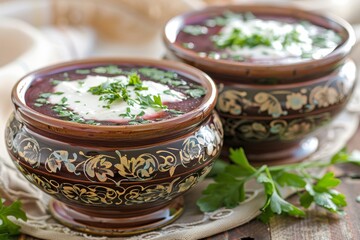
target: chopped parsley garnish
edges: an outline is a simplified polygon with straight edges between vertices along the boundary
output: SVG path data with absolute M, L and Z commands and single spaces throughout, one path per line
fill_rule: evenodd
M 64 97 L 61 99 L 61 102 L 63 105 L 69 100 L 65 97 Z
M 126 112 L 122 114 L 119 114 L 119 116 L 130 118 L 132 120 L 134 120 L 145 115 L 145 112 L 143 111 L 139 112 L 141 113 L 135 114 L 131 113 L 131 111 L 130 107 L 127 107 L 126 110 Z
M 141 95 L 140 93 L 136 92 L 137 97 L 135 100 L 138 104 L 144 107 L 150 107 L 156 109 L 166 109 L 167 107 L 167 106 L 162 104 L 161 98 L 160 95 Z
M 46 98 L 50 97 L 53 93 L 42 93 L 38 96 L 41 98 Z
M 184 92 L 194 98 L 199 98 L 206 94 L 206 90 L 204 88 L 200 87 L 192 89 L 189 89 Z
M 136 73 L 131 73 L 133 74 L 129 75 L 129 84 L 127 85 L 131 86 L 135 86 L 135 90 L 148 90 L 148 87 L 143 86 L 141 79 L 140 81 L 140 76 Z
M 173 93 L 172 93 L 170 89 L 163 91 L 164 94 L 172 96 L 177 96 Z
M 275 19 L 266 19 L 256 18 L 251 12 L 241 13 L 225 12 L 221 15 L 207 20 L 201 25 L 187 25 L 183 32 L 195 35 L 201 35 L 201 27 L 212 28 L 218 26 L 223 28 L 215 35 L 209 37 L 218 50 L 226 50 L 227 56 L 223 56 L 219 53 L 211 51 L 198 51 L 198 55 L 202 57 L 208 57 L 214 59 L 228 59 L 236 61 L 243 61 L 248 58 L 272 58 L 281 58 L 285 53 L 290 58 L 313 58 L 317 59 L 325 56 L 336 48 L 337 45 L 341 43 L 341 35 L 332 30 L 321 27 L 306 21 L 300 21 L 292 23 L 283 22 Z M 260 46 L 258 50 L 262 53 L 261 57 L 257 57 L 256 53 L 249 50 Z M 244 48 L 249 48 L 245 51 L 239 51 Z M 261 51 L 264 49 L 270 49 L 270 51 Z M 185 42 L 182 46 L 187 47 Z
M 129 78 L 129 86 L 133 86 L 140 85 L 142 84 L 142 80 L 141 82 L 140 77 L 137 73 L 134 73 L 130 75 Z
M 73 122 L 86 124 L 95 125 L 99 125 L 99 123 L 98 123 L 93 120 L 86 120 L 81 116 L 75 113 L 70 109 L 69 109 L 65 106 L 61 104 L 57 104 L 52 107 L 52 110 L 57 113 L 59 117 L 65 118 Z
M 110 106 L 114 101 L 118 100 L 122 100 L 126 101 L 130 98 L 129 97 L 126 86 L 119 81 L 116 81 L 112 82 L 108 81 L 96 86 L 92 87 L 87 91 L 95 95 L 100 95 L 99 100 L 105 101 L 108 104 L 103 107 L 108 108 L 110 108 Z
M 225 34 L 215 35 L 213 39 L 213 40 L 218 48 L 224 48 L 236 46 L 243 47 L 247 46 L 248 47 L 252 48 L 260 45 L 267 46 L 271 46 L 275 36 L 265 36 L 259 32 L 260 33 L 254 33 L 250 35 L 244 33 L 241 29 L 235 28 L 234 28 L 230 34 Z
M 85 75 L 90 74 L 91 71 L 88 69 L 79 69 L 75 71 L 77 74 L 84 74 Z
M 108 65 L 110 66 L 99 67 L 93 68 L 92 71 L 93 72 L 100 74 L 110 74 L 114 75 L 117 74 L 121 74 L 122 72 L 122 70 L 121 69 L 114 65 Z
M 177 116 L 184 114 L 184 112 L 182 111 L 177 110 L 173 109 L 167 109 L 167 112 L 171 113 L 172 115 Z
M 182 31 L 188 34 L 196 36 L 200 35 L 204 35 L 208 33 L 208 28 L 204 26 L 198 25 L 188 25 L 184 27 Z
M 57 85 L 62 82 L 61 80 L 57 80 L 51 79 L 50 81 L 52 85 Z
M 158 69 L 152 68 L 141 68 L 137 71 L 143 75 L 155 81 L 157 81 L 165 85 L 174 86 L 188 85 L 187 84 L 185 80 L 180 79 L 177 73 L 169 71 L 163 71 Z
M 37 103 L 46 104 L 48 102 L 47 99 L 43 98 L 39 98 L 35 100 Z
M 116 79 L 112 82 L 108 81 L 97 86 L 91 87 L 88 91 L 95 95 L 100 95 L 99 101 L 100 100 L 104 101 L 108 104 L 103 107 L 110 108 L 110 105 L 115 101 L 121 100 L 127 102 L 128 105 L 132 106 L 136 103 L 140 105 L 145 108 L 150 107 L 156 109 L 165 109 L 168 107 L 164 105 L 163 106 L 160 95 L 145 95 L 141 94 L 141 90 L 147 90 L 148 88 L 143 85 L 139 75 L 136 73 L 132 73 L 128 76 L 129 80 L 128 84 L 124 84 Z M 136 97 L 135 99 L 130 98 L 128 91 L 128 86 L 134 86 Z M 128 118 L 130 113 L 126 113 Z
M 85 123 L 87 121 L 84 119 L 79 115 L 75 113 L 71 110 L 66 108 L 65 106 L 61 105 L 56 105 L 52 107 L 53 111 L 55 111 L 59 116 L 60 117 L 66 118 L 73 122 L 81 123 Z
M 204 88 L 199 85 L 181 79 L 176 72 L 147 67 L 138 69 L 123 70 L 114 65 L 109 66 L 103 66 L 90 69 L 81 69 L 74 71 L 78 74 L 89 74 L 93 73 L 106 74 L 117 74 L 121 73 L 121 76 L 110 77 L 104 82 L 98 85 L 87 88 L 84 87 L 85 79 L 77 80 L 78 87 L 88 92 L 93 95 L 97 95 L 100 103 L 104 103 L 102 107 L 110 109 L 114 102 L 122 102 L 127 104 L 126 111 L 119 114 L 114 110 L 113 112 L 124 118 L 129 118 L 128 124 L 138 124 L 152 122 L 158 120 L 145 120 L 142 118 L 146 113 L 146 109 L 151 108 L 156 111 L 163 110 L 168 113 L 167 117 L 181 115 L 185 112 L 173 109 L 168 109 L 168 106 L 163 104 L 161 95 L 156 92 L 154 93 L 147 92 L 148 87 L 144 85 L 141 76 L 151 81 L 158 82 L 164 85 L 168 85 L 171 89 L 164 90 L 163 93 L 180 99 L 175 89 L 181 89 L 181 92 L 193 98 L 198 98 L 202 96 L 206 93 Z M 73 100 L 68 95 L 57 98 L 56 103 L 50 106 L 59 118 L 63 118 L 73 122 L 91 124 L 101 124 L 95 120 L 86 120 L 83 114 L 78 114 L 70 107 L 72 103 L 75 103 L 86 106 L 86 102 L 79 99 Z M 48 98 L 52 95 L 61 95 L 65 93 L 61 92 L 46 92 L 40 94 L 38 99 L 35 100 L 34 107 L 40 107 L 49 103 Z M 74 89 L 73 92 L 81 93 L 81 91 Z M 68 77 L 68 73 L 62 75 Z M 126 81 L 123 76 L 127 77 Z
M 206 21 L 205 25 L 209 27 L 221 26 L 225 26 L 226 25 L 231 21 L 235 19 L 242 19 L 246 21 L 247 21 L 256 17 L 251 13 L 249 12 L 244 14 L 239 14 L 229 11 L 225 11 L 222 16 L 214 17 L 216 18 L 206 20 Z
M 184 45 L 182 46 L 188 49 L 193 49 L 195 47 L 194 43 L 190 42 L 186 43 L 181 44 Z
M 54 93 L 43 93 L 39 94 L 39 98 L 36 99 L 34 105 L 34 106 L 39 107 L 43 106 L 45 104 L 49 104 L 48 100 L 47 99 L 52 95 L 60 95 L 64 93 L 62 92 L 56 92 Z
M 134 125 L 143 124 L 150 123 L 153 121 L 142 119 L 135 119 L 137 120 L 132 120 L 127 123 L 130 125 Z
M 156 95 L 158 96 L 154 95 L 153 97 L 154 103 L 155 105 L 162 106 L 162 103 L 160 95 Z

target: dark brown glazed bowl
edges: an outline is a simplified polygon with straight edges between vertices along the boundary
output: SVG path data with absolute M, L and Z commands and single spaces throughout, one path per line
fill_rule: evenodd
M 255 163 L 262 164 L 275 164 L 302 160 L 317 149 L 318 142 L 315 138 L 311 137 L 317 129 L 329 123 L 344 107 L 351 95 L 355 84 L 356 70 L 355 64 L 347 58 L 355 42 L 354 32 L 349 24 L 342 20 L 335 17 L 325 16 L 295 8 L 265 5 L 233 5 L 206 8 L 202 10 L 190 12 L 171 19 L 164 28 L 163 38 L 168 51 L 168 58 L 188 63 L 208 73 L 218 85 L 219 93 L 217 108 L 224 126 L 224 157 L 229 147 L 244 147 L 249 159 Z M 344 39 L 335 50 L 321 59 L 304 61 L 288 64 L 256 64 L 248 62 L 239 62 L 199 56 L 196 52 L 184 47 L 175 41 L 180 30 L 187 24 L 195 24 L 219 15 L 229 10 L 235 13 L 251 12 L 256 16 L 278 16 L 306 20 L 312 23 L 335 31 Z
M 207 75 L 192 67 L 180 63 L 138 59 L 92 59 L 70 62 L 41 69 L 31 73 L 21 79 L 13 89 L 12 98 L 16 110 L 7 125 L 6 136 L 8 152 L 17 167 L 29 181 L 54 198 L 50 205 L 50 209 L 55 218 L 71 228 L 90 233 L 111 236 L 136 234 L 158 228 L 175 220 L 183 210 L 183 194 L 204 178 L 211 168 L 213 161 L 219 154 L 222 146 L 223 132 L 219 118 L 213 110 L 216 104 L 217 92 L 215 85 Z M 173 71 L 192 80 L 204 87 L 207 92 L 199 107 L 180 116 L 154 123 L 139 125 L 110 126 L 81 124 L 57 119 L 42 114 L 27 106 L 24 96 L 31 82 L 49 74 L 81 68 L 93 67 L 112 64 L 123 66 L 141 66 L 158 67 Z

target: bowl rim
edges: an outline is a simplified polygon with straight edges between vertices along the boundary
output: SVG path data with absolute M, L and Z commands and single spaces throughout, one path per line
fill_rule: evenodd
M 70 61 L 53 65 L 30 72 L 19 80 L 13 88 L 12 93 L 12 101 L 15 106 L 15 112 L 16 116 L 27 125 L 47 132 L 53 134 L 80 139 L 112 140 L 123 140 L 136 141 L 161 137 L 188 132 L 200 124 L 210 115 L 215 107 L 217 98 L 217 89 L 211 78 L 206 74 L 200 70 L 183 63 L 147 58 L 91 58 L 87 59 Z M 107 125 L 92 125 L 73 122 L 60 119 L 43 114 L 35 110 L 26 104 L 25 97 L 28 88 L 34 80 L 42 76 L 46 76 L 58 72 L 73 70 L 79 68 L 88 68 L 105 65 L 127 65 L 137 67 L 145 66 L 149 67 L 162 68 L 170 71 L 174 71 L 180 75 L 190 79 L 201 85 L 208 91 L 198 107 L 182 115 L 148 124 L 111 126 Z
M 272 5 L 259 3 L 257 4 L 233 4 L 227 5 L 211 6 L 198 10 L 190 11 L 172 18 L 168 21 L 163 29 L 162 37 L 165 45 L 176 57 L 191 63 L 195 66 L 207 72 L 214 73 L 214 72 L 224 74 L 230 73 L 232 75 L 244 75 L 238 72 L 236 68 L 245 68 L 258 71 L 265 70 L 270 70 L 274 72 L 294 71 L 294 69 L 299 68 L 305 69 L 314 66 L 323 66 L 335 64 L 347 56 L 350 52 L 356 41 L 354 30 L 348 22 L 343 19 L 332 14 L 324 14 L 313 12 L 291 5 Z M 230 11 L 237 12 L 251 12 L 260 15 L 268 14 L 283 16 L 298 19 L 304 19 L 316 24 L 316 21 L 324 22 L 328 25 L 327 29 L 337 30 L 341 30 L 345 38 L 334 51 L 322 58 L 282 64 L 256 64 L 245 62 L 232 61 L 199 56 L 195 51 L 182 47 L 175 43 L 176 38 L 180 30 L 185 24 L 186 20 L 194 16 L 206 18 L 219 15 L 225 11 Z M 170 36 L 172 32 L 176 32 L 175 36 Z

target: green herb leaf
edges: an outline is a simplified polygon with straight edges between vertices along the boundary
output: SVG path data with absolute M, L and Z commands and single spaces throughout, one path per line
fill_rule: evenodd
M 179 78 L 178 74 L 174 72 L 168 71 L 164 71 L 159 69 L 153 68 L 141 68 L 137 70 L 142 74 L 142 75 L 151 79 L 152 80 L 157 81 L 163 84 L 173 86 L 178 86 L 187 85 L 187 82 Z
M 312 53 L 317 52 L 313 49 L 330 48 L 334 48 L 340 44 L 342 40 L 341 36 L 334 31 L 328 30 L 321 31 L 320 34 L 309 31 L 309 39 L 303 38 L 304 32 L 300 29 L 309 29 L 309 22 L 300 22 L 293 26 L 293 28 L 282 32 L 276 31 L 268 31 L 271 29 L 265 29 L 258 25 L 254 27 L 254 31 L 242 27 L 234 25 L 226 31 L 218 31 L 218 35 L 214 35 L 210 38 L 218 49 L 225 49 L 236 50 L 240 48 L 253 48 L 259 46 L 269 47 L 275 49 L 279 47 L 286 48 L 290 47 L 295 44 L 302 50 L 301 57 L 304 58 L 312 58 L 317 57 Z M 231 27 L 230 22 L 241 20 L 245 22 L 255 19 L 255 16 L 250 12 L 239 14 L 228 12 L 222 16 L 207 20 L 204 24 L 208 27 L 223 26 L 227 25 Z M 183 31 L 193 35 L 201 35 L 201 25 L 188 25 Z M 201 56 L 206 56 L 217 59 L 221 58 L 218 53 L 202 53 Z M 235 57 L 231 56 L 233 54 L 226 58 L 235 60 L 239 57 L 239 61 L 243 61 L 243 57 L 239 56 Z M 311 51 L 300 43 L 312 44 Z M 264 55 L 268 55 L 269 53 L 265 51 Z
M 122 73 L 122 69 L 121 69 L 114 65 L 109 65 L 111 66 L 97 67 L 92 69 L 93 72 L 100 74 L 112 74 L 110 75 L 120 74 Z
M 98 68 L 93 68 L 92 71 L 99 74 L 105 74 L 107 71 L 108 70 L 104 67 L 96 67 Z
M 229 208 L 233 208 L 239 204 L 239 202 L 244 201 L 245 197 L 244 181 L 239 181 L 233 176 L 229 174 L 225 173 L 220 173 L 215 181 L 217 181 L 209 185 L 203 192 L 203 196 L 196 202 L 202 212 L 210 212 L 215 210 L 223 206 Z
M 167 109 L 167 112 L 171 113 L 172 115 L 177 116 L 184 114 L 184 112 L 182 111 L 177 110 L 173 109 Z
M 243 149 L 241 148 L 235 150 L 231 148 L 230 149 L 230 153 L 229 157 L 232 161 L 233 162 L 241 168 L 241 170 L 239 171 L 244 172 L 239 175 L 247 176 L 252 174 L 256 172 L 256 169 L 252 166 L 250 164 L 247 158 Z
M 127 123 L 130 125 L 132 125 L 145 124 L 153 122 L 151 120 L 139 119 L 134 119 L 136 120 L 132 120 Z
M 239 149 L 234 150 L 230 148 L 230 158 L 234 164 L 229 164 L 221 162 L 220 167 L 214 172 L 217 176 L 214 183 L 210 184 L 203 192 L 203 196 L 196 202 L 202 211 L 213 211 L 221 207 L 231 208 L 236 206 L 245 199 L 244 195 L 245 191 L 244 186 L 248 181 L 256 179 L 259 183 L 263 185 L 266 196 L 266 201 L 261 209 L 262 213 L 258 218 L 265 222 L 269 221 L 271 217 L 277 214 L 284 214 L 297 217 L 301 217 L 305 216 L 304 211 L 283 199 L 278 188 L 280 186 L 288 186 L 297 188 L 304 191 L 300 196 L 300 203 L 302 207 L 306 208 L 310 207 L 313 203 L 332 212 L 342 214 L 343 210 L 347 203 L 344 195 L 333 189 L 339 185 L 341 181 L 335 177 L 333 173 L 329 172 L 320 178 L 311 175 L 307 170 L 311 168 L 327 167 L 333 164 L 342 163 L 354 163 L 358 164 L 360 160 L 360 154 L 357 152 L 350 154 L 344 149 L 333 156 L 331 162 L 324 162 L 316 161 L 274 166 L 269 167 L 263 166 L 256 168 L 250 165 L 243 150 Z
M 199 98 L 206 94 L 206 90 L 203 88 L 198 87 L 200 88 L 190 89 L 186 90 L 185 93 L 190 95 L 193 98 Z
M 205 35 L 208 33 L 208 28 L 204 26 L 198 25 L 188 25 L 184 27 L 182 31 L 186 33 L 194 36 Z
M 154 103 L 160 106 L 162 106 L 163 105 L 161 99 L 160 95 L 156 95 L 158 96 L 154 95 L 153 97 L 154 101 Z
M 321 192 L 325 192 L 329 190 L 331 188 L 338 186 L 341 182 L 341 180 L 334 177 L 334 173 L 330 172 L 328 172 L 320 179 L 319 180 L 315 186 L 316 191 Z
M 276 184 L 272 178 L 271 174 L 268 168 L 265 168 L 265 172 L 260 174 L 257 179 L 258 182 L 263 184 L 265 189 L 265 191 L 267 198 L 266 202 L 262 209 L 264 215 L 261 217 L 262 221 L 265 221 L 273 215 L 269 215 L 269 210 L 266 208 L 270 208 L 272 213 L 279 214 L 284 214 L 284 213 L 292 216 L 301 217 L 305 216 L 305 213 L 301 210 L 285 200 L 280 196 L 276 187 Z
M 132 86 L 141 85 L 142 83 L 141 79 L 140 81 L 140 76 L 136 73 L 134 73 L 130 75 L 129 78 L 129 85 Z
M 341 183 L 340 179 L 335 178 L 333 173 L 331 172 L 325 174 L 322 178 L 319 179 L 315 185 L 309 180 L 305 188 L 306 192 L 302 194 L 300 198 L 300 202 L 303 207 L 308 208 L 313 201 L 317 205 L 326 209 L 332 212 L 336 212 L 341 213 L 344 206 L 346 206 L 345 196 L 337 191 L 332 189 L 337 186 Z
M 66 108 L 67 107 L 63 105 L 65 104 L 57 104 L 52 107 L 52 110 L 58 114 L 58 116 L 69 120 L 70 121 L 80 123 L 85 123 L 86 121 L 79 115 L 75 113 L 71 110 Z
M 59 80 L 52 80 L 54 79 L 50 80 L 51 84 L 53 85 L 57 85 L 61 83 L 63 81 Z
M 176 96 L 177 95 L 173 94 L 171 90 L 169 89 L 163 91 L 164 94 L 172 96 Z
M 309 208 L 313 202 L 314 200 L 313 196 L 308 193 L 310 192 L 304 192 L 300 197 L 300 202 L 301 206 L 303 206 L 305 208 Z
M 137 97 L 136 101 L 138 101 L 140 105 L 141 105 L 144 107 L 150 107 L 156 109 L 167 109 L 167 106 L 162 103 L 160 95 L 145 95 L 147 96 L 142 95 L 137 92 L 136 91 Z
M 64 96 L 61 100 L 61 103 L 64 104 L 69 100 L 65 97 Z
M 208 177 L 214 177 L 225 171 L 225 169 L 228 165 L 229 167 L 229 163 L 226 162 L 220 159 L 216 159 L 212 168 L 210 172 L 207 176 Z
M 34 101 L 41 104 L 46 104 L 48 101 L 45 99 L 43 98 L 39 98 Z
M 81 74 L 85 75 L 90 74 L 91 71 L 88 69 L 79 69 L 75 71 L 77 74 Z
M 114 101 L 118 100 L 122 100 L 127 101 L 129 97 L 126 86 L 124 85 L 119 81 L 114 81 L 112 82 L 108 81 L 96 86 L 89 88 L 88 92 L 92 93 L 94 95 L 101 95 L 99 99 L 100 100 L 104 101 L 108 104 L 103 107 L 107 108 L 110 108 L 110 106 Z
M 300 176 L 296 174 L 287 172 L 282 172 L 276 176 L 275 179 L 278 184 L 283 187 L 284 186 L 289 186 L 299 188 L 304 188 L 306 185 L 306 181 Z
M 41 98 L 45 98 L 46 99 L 52 95 L 54 93 L 42 93 L 38 96 Z
M 143 85 L 142 81 L 140 80 L 140 76 L 136 73 L 131 73 L 133 74 L 129 75 L 129 82 L 128 86 L 135 86 L 134 90 L 148 90 L 148 87 L 144 86 Z
M 331 160 L 331 164 L 351 163 L 355 163 L 354 164 L 360 165 L 360 152 L 357 150 L 353 151 L 350 155 L 347 151 L 346 148 L 343 148 L 343 149 L 333 156 Z
M 6 206 L 4 204 L 5 200 L 0 198 L 0 236 L 4 237 L 6 240 L 5 236 L 6 237 L 12 236 L 20 234 L 19 229 L 20 231 L 20 226 L 11 221 L 8 217 L 12 217 L 26 221 L 27 219 L 25 212 L 21 209 L 22 205 L 20 201 L 16 201 L 11 204 L 12 205 Z

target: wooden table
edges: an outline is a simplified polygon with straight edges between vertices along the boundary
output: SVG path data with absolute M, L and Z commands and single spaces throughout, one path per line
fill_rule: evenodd
M 350 165 L 346 165 L 338 166 L 331 170 L 341 175 L 342 183 L 337 189 L 342 193 L 346 195 L 348 205 L 345 209 L 346 215 L 341 217 L 329 213 L 318 207 L 315 207 L 309 210 L 305 219 L 297 219 L 290 217 L 279 216 L 273 218 L 269 224 L 264 224 L 256 219 L 244 225 L 205 239 L 203 240 L 271 240 L 299 240 L 360 240 L 360 203 L 356 202 L 356 197 L 360 195 L 360 166 Z M 349 150 L 360 149 L 360 126 L 356 133 L 350 141 L 348 145 Z M 18 239 L 27 240 L 40 240 L 29 236 L 22 235 Z M 298 196 L 294 196 L 289 199 L 294 204 L 298 200 Z

